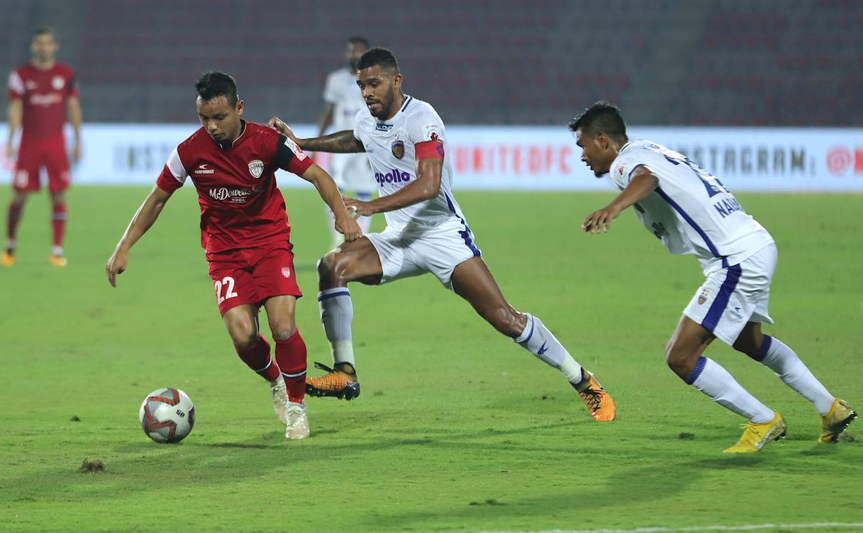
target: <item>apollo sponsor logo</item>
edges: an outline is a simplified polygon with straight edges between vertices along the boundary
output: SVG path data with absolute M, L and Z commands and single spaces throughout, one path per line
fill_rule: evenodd
M 405 183 L 410 181 L 411 175 L 407 172 L 400 171 L 395 168 L 389 172 L 385 173 L 375 172 L 375 178 L 378 184 L 382 186 L 387 183 Z
M 249 196 L 251 196 L 254 191 L 253 189 L 243 188 L 234 188 L 221 187 L 217 188 L 213 188 L 208 191 L 208 195 L 213 199 L 219 201 L 228 201 L 236 203 L 242 203 L 246 201 Z

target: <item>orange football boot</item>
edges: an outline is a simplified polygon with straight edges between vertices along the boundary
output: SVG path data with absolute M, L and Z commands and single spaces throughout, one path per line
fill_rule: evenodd
M 578 391 L 577 385 L 573 384 L 579 395 L 586 405 L 591 416 L 598 422 L 609 422 L 614 420 L 616 415 L 616 407 L 611 397 L 600 384 L 593 373 L 588 373 L 590 379 L 588 387 L 582 391 Z
M 313 366 L 328 373 L 318 377 L 307 377 L 306 382 L 306 393 L 311 396 L 322 397 L 335 397 L 339 399 L 351 400 L 359 396 L 360 392 L 360 385 L 356 378 L 356 374 L 351 374 L 335 369 L 326 366 L 316 361 Z

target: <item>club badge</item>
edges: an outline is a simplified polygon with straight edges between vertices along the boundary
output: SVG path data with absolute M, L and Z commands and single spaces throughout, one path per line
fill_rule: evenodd
M 395 157 L 400 160 L 404 157 L 405 150 L 404 146 L 404 142 L 400 140 L 395 140 L 392 145 L 392 152 Z
M 260 178 L 263 172 L 264 168 L 264 163 L 259 160 L 254 160 L 250 162 L 249 161 L 248 166 L 250 174 L 256 179 Z

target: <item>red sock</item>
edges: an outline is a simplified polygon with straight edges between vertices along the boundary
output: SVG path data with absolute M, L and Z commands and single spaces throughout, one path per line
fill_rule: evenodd
M 52 217 L 53 237 L 53 245 L 62 248 L 64 236 L 67 216 L 66 206 L 64 202 L 53 203 Z
M 270 346 L 264 338 L 259 335 L 258 341 L 253 347 L 246 350 L 242 350 L 235 346 L 236 351 L 245 364 L 261 376 L 269 381 L 274 381 L 279 377 L 280 373 L 279 365 L 270 356 Z
M 276 339 L 276 360 L 280 368 L 286 384 L 289 401 L 298 403 L 303 401 L 305 392 L 307 361 L 307 351 L 306 346 L 298 330 L 287 340 Z
M 10 241 L 14 241 L 18 224 L 20 220 L 23 206 L 10 203 L 8 213 L 7 236 Z

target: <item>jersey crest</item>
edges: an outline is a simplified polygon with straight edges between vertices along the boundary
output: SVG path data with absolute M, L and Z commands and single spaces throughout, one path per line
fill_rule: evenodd
M 403 158 L 405 153 L 404 142 L 400 140 L 397 140 L 392 143 L 392 152 L 395 157 L 400 160 Z
M 249 161 L 248 166 L 250 174 L 256 179 L 260 178 L 263 172 L 264 168 L 264 163 L 260 160 L 254 160 L 250 162 Z

